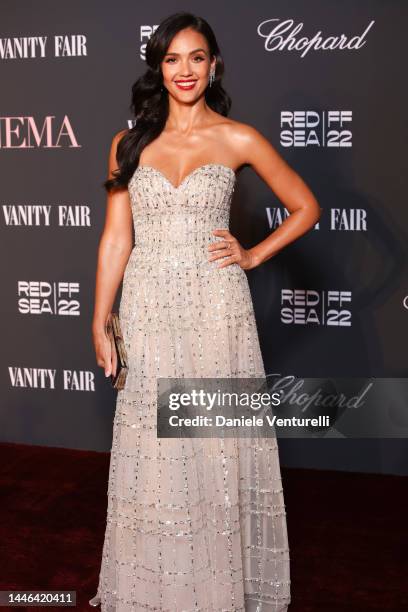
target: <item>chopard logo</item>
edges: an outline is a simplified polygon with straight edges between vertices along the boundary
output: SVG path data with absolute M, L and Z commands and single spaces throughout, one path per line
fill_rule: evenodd
M 294 51 L 301 52 L 300 57 L 303 58 L 311 50 L 315 50 L 330 51 L 335 49 L 344 50 L 355 50 L 359 49 L 366 44 L 364 38 L 375 22 L 374 19 L 370 22 L 362 34 L 349 37 L 344 34 L 324 38 L 320 30 L 312 37 L 303 36 L 295 38 L 303 28 L 303 21 L 294 26 L 294 19 L 289 19 L 282 21 L 277 18 L 262 21 L 257 28 L 257 32 L 265 41 L 265 51 Z

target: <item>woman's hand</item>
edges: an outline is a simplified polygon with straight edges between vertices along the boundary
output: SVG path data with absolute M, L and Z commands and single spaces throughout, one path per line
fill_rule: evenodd
M 99 327 L 93 329 L 93 339 L 96 356 L 97 365 L 103 367 L 105 371 L 105 377 L 112 375 L 110 374 L 116 375 L 116 370 L 117 366 L 116 359 L 116 353 L 113 349 L 110 338 L 105 329 Z
M 223 258 L 223 261 L 216 267 L 221 268 L 236 263 L 244 270 L 249 270 L 256 267 L 258 264 L 254 255 L 251 251 L 251 249 L 244 249 L 236 238 L 226 229 L 218 229 L 213 230 L 213 234 L 223 237 L 224 241 L 216 241 L 208 246 L 208 251 L 215 251 L 215 253 L 209 257 L 208 261 L 212 261 L 218 259 Z

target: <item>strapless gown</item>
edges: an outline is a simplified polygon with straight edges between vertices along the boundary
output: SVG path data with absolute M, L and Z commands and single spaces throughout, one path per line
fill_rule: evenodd
M 236 263 L 219 269 L 220 260 L 208 261 L 208 243 L 223 239 L 212 235 L 213 228 L 229 229 L 230 205 L 237 177 L 230 167 L 214 163 L 202 166 L 191 172 L 177 188 L 158 170 L 149 166 L 139 166 L 128 184 L 135 232 L 135 245 L 125 269 L 119 313 L 129 364 L 125 388 L 118 392 L 114 421 L 108 485 L 107 521 L 97 593 L 90 602 L 105 612 L 282 612 L 287 610 L 290 600 L 289 554 L 286 517 L 276 437 L 264 438 L 157 438 L 157 377 L 265 377 L 253 306 L 246 274 Z

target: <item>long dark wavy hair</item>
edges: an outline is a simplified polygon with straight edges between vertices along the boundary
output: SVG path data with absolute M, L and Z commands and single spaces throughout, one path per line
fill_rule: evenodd
M 148 67 L 144 74 L 133 83 L 130 109 L 135 118 L 135 125 L 124 134 L 118 143 L 116 155 L 118 169 L 113 172 L 114 178 L 106 180 L 103 184 L 107 191 L 125 188 L 137 167 L 141 153 L 145 146 L 158 137 L 164 128 L 169 113 L 168 92 L 163 85 L 161 63 L 174 36 L 180 31 L 186 28 L 191 28 L 200 33 L 206 38 L 211 57 L 216 56 L 215 79 L 211 87 L 207 87 L 205 91 L 205 101 L 216 112 L 224 116 L 228 115 L 231 105 L 231 99 L 221 85 L 221 79 L 224 72 L 224 63 L 213 31 L 207 21 L 202 18 L 188 12 L 177 12 L 164 19 L 149 40 L 146 46 L 146 62 Z

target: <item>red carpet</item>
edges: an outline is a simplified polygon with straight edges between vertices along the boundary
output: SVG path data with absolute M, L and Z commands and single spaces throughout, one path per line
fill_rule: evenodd
M 289 612 L 386 611 L 408 611 L 407 565 L 407 479 L 403 477 L 317 470 L 282 469 L 291 556 L 292 602 Z M 77 610 L 91 612 L 88 600 L 96 591 L 106 517 L 109 454 L 34 446 L 0 444 L 1 515 L 0 520 L 1 571 L 0 590 L 77 590 Z M 13 610 L 34 610 L 55 609 L 35 606 Z

